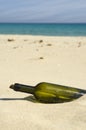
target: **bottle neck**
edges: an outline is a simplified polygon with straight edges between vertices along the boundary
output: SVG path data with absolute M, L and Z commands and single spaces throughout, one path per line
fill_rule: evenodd
M 27 93 L 34 94 L 34 91 L 35 87 L 30 86 L 17 83 L 15 83 L 15 84 L 10 86 L 10 88 L 16 91 L 24 92 Z

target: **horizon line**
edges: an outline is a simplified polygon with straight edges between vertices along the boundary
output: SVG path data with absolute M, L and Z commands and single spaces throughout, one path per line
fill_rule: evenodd
M 0 22 L 0 24 L 6 24 L 4 23 L 13 24 L 86 24 L 86 22 Z

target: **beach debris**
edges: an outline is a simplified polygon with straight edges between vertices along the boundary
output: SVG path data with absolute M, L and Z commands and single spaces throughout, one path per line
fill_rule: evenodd
M 48 43 L 47 46 L 52 46 L 52 44 Z
M 42 43 L 40 47 L 43 47 L 43 45 Z
M 79 42 L 78 45 L 78 47 L 81 47 L 81 42 Z
M 14 48 L 13 46 L 13 49 L 17 49 L 18 47 L 19 46 L 15 46 Z
M 39 40 L 39 43 L 42 43 L 43 41 L 44 40 Z
M 36 51 L 39 51 L 39 49 L 36 49 Z
M 14 39 L 8 39 L 9 42 L 14 41 Z
M 39 59 L 44 59 L 44 57 L 39 57 Z
M 29 41 L 26 39 L 24 39 L 24 41 Z

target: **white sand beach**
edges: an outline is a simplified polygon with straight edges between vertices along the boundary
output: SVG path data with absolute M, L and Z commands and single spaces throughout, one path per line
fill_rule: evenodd
M 48 82 L 63 85 L 79 88 L 86 89 L 86 37 L 61 37 L 41 36 L 19 35 L 0 35 L 0 130 L 86 130 L 86 95 L 74 101 L 66 103 L 55 104 L 51 104 L 35 103 L 30 96 L 32 95 L 30 94 L 23 93 L 19 92 L 16 92 L 10 89 L 9 86 L 14 83 L 20 83 L 34 86 L 40 82 Z

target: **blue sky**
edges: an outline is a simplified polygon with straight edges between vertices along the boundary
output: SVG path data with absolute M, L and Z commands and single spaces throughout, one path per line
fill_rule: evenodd
M 32 22 L 46 22 L 50 23 L 55 22 L 55 23 L 74 22 L 86 22 L 86 0 L 0 0 L 0 22 Z

